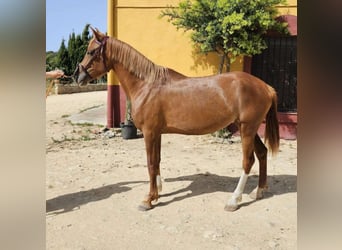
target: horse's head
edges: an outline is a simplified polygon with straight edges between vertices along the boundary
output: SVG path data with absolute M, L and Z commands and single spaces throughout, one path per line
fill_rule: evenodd
M 90 41 L 88 46 L 87 51 L 81 63 L 78 64 L 73 75 L 76 81 L 80 85 L 86 85 L 89 81 L 97 78 L 105 74 L 109 69 L 106 63 L 106 53 L 105 55 L 106 47 L 106 43 L 108 38 L 109 37 L 97 30 L 90 27 L 93 33 L 93 37 Z

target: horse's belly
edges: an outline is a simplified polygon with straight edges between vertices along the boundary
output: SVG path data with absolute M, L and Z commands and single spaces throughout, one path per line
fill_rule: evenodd
M 166 118 L 167 122 L 166 123 L 165 131 L 163 132 L 170 133 L 193 134 L 205 134 L 214 132 L 220 129 L 225 127 L 231 123 L 234 122 L 235 118 L 233 114 L 228 112 L 224 112 L 219 110 L 214 111 L 216 112 L 211 112 L 207 110 L 200 109 L 188 113 L 182 112 L 176 112 L 172 117 Z
M 165 131 L 171 133 L 198 134 L 204 134 L 214 132 L 234 122 L 237 117 L 237 109 L 232 98 L 228 98 L 223 89 L 219 86 L 215 84 L 203 84 L 194 86 L 198 87 L 196 89 L 193 85 L 189 85 L 188 88 L 180 88 L 167 93 L 164 97 L 163 108 L 162 108 L 165 121 L 166 121 Z

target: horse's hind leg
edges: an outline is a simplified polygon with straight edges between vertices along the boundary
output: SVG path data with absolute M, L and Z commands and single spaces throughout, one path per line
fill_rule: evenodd
M 236 188 L 232 196 L 229 200 L 225 207 L 225 210 L 230 211 L 234 211 L 238 208 L 238 204 L 242 199 L 242 194 L 244 190 L 251 168 L 255 161 L 254 154 L 254 139 L 256 132 L 257 128 L 254 126 L 250 126 L 247 124 L 241 124 L 241 127 L 240 131 L 242 144 L 243 160 L 242 164 L 243 166 L 243 171 Z
M 259 180 L 258 187 L 249 194 L 250 198 L 255 199 L 261 199 L 263 196 L 263 192 L 267 190 L 267 149 L 264 144 L 256 133 L 254 141 L 255 153 L 259 161 Z

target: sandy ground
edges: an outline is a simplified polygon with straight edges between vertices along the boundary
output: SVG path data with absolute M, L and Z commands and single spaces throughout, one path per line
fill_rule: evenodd
M 240 209 L 234 212 L 226 212 L 223 207 L 236 187 L 241 171 L 241 145 L 239 137 L 234 137 L 233 145 L 216 139 L 212 135 L 196 136 L 172 135 L 163 135 L 161 169 L 163 184 L 163 191 L 160 198 L 152 210 L 145 212 L 140 211 L 136 208 L 148 191 L 148 177 L 143 139 L 125 140 L 118 136 L 109 139 L 102 133 L 103 127 L 95 124 L 72 124 L 69 117 L 100 107 L 106 107 L 106 91 L 54 96 L 49 96 L 46 101 L 46 249 L 66 249 L 220 249 L 297 249 L 297 142 L 281 140 L 280 151 L 276 157 L 268 157 L 268 178 L 269 190 L 264 199 L 256 201 L 251 200 L 248 195 L 257 185 L 258 166 L 254 166 L 247 183 Z

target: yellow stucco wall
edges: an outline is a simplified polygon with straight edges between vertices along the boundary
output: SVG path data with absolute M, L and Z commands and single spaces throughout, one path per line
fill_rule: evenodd
M 191 42 L 189 32 L 185 33 L 181 30 L 177 31 L 175 26 L 168 22 L 166 18 L 159 19 L 160 11 L 170 5 L 176 6 L 179 0 L 114 0 L 114 10 L 115 34 L 117 38 L 131 45 L 155 63 L 161 65 L 171 68 L 183 74 L 190 76 L 199 76 L 217 74 L 218 56 L 214 53 L 210 54 L 206 56 L 196 53 Z M 288 0 L 288 5 L 279 7 L 281 14 L 290 14 L 297 15 L 297 0 Z M 238 70 L 242 70 L 242 60 L 238 59 L 231 67 L 231 71 Z
M 297 0 L 287 0 L 287 4 L 282 6 L 279 6 L 279 12 L 284 15 L 288 14 L 297 16 Z

